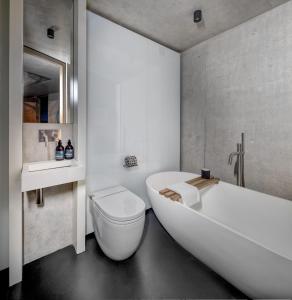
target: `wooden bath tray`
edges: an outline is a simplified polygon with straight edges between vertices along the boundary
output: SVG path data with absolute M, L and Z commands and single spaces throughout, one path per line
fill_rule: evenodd
M 200 190 L 209 186 L 220 183 L 218 182 L 221 180 L 217 178 L 205 179 L 201 177 L 199 177 L 187 181 L 185 182 L 193 186 L 198 188 Z M 159 190 L 159 194 L 174 201 L 181 202 L 181 195 L 167 188 L 160 191 Z

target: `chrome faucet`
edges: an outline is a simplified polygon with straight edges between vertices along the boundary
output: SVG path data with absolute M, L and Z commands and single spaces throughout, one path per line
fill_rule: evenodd
M 237 158 L 234 169 L 234 175 L 236 176 L 237 180 L 237 185 L 240 186 L 245 187 L 244 165 L 245 149 L 245 135 L 243 132 L 241 135 L 241 143 L 238 143 L 237 146 L 237 151 L 235 152 L 233 152 L 229 155 L 228 164 L 232 166 L 233 158 L 235 155 Z

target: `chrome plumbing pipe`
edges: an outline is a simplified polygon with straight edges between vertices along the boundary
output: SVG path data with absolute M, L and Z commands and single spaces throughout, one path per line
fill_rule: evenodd
M 234 174 L 236 177 L 238 187 L 239 186 L 245 187 L 245 175 L 244 168 L 245 148 L 245 135 L 243 132 L 241 135 L 241 143 L 238 143 L 237 146 L 237 152 L 233 152 L 229 155 L 228 164 L 231 165 L 232 165 L 234 155 L 235 156 L 238 157 L 237 158 L 234 169 Z

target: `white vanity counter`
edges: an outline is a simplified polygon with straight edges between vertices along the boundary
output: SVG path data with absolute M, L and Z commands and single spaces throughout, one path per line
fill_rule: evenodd
M 22 171 L 22 192 L 24 192 L 53 186 L 84 180 L 85 178 L 85 167 L 76 160 L 69 160 L 59 161 L 51 160 L 53 161 L 48 161 L 29 163 L 24 163 Z

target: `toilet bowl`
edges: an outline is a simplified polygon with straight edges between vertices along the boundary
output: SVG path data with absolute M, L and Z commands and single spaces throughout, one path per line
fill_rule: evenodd
M 95 192 L 90 195 L 90 206 L 95 236 L 103 252 L 110 258 L 114 260 L 123 260 L 128 258 L 137 250 L 143 233 L 145 218 L 145 203 L 139 197 L 122 186 L 117 186 Z

